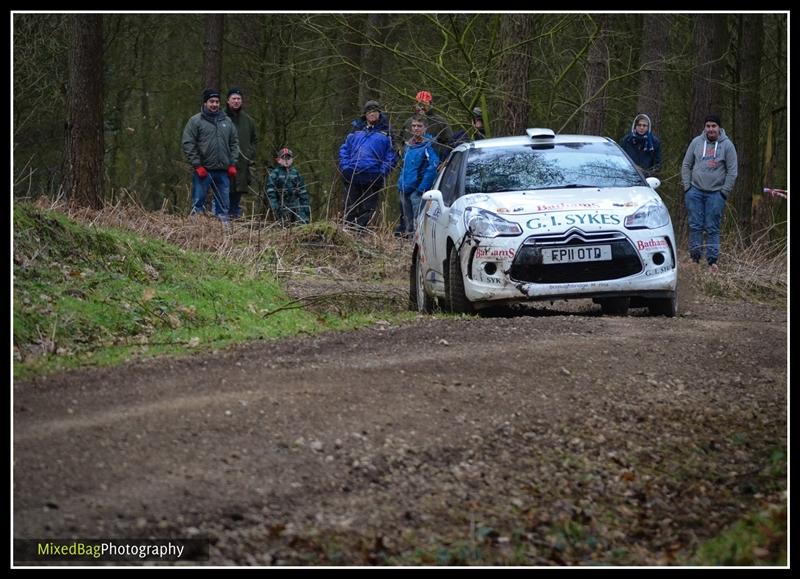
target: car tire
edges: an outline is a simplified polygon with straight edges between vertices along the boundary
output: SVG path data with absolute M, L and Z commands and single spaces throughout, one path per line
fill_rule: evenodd
M 608 315 L 627 316 L 630 302 L 628 297 L 618 297 L 616 298 L 605 298 L 599 301 L 601 306 L 601 310 L 604 315 Z
M 462 271 L 458 251 L 452 247 L 448 257 L 448 275 L 446 281 L 446 287 L 447 303 L 449 310 L 454 313 L 474 313 L 474 306 L 467 298 L 465 294 Z
M 677 295 L 670 298 L 655 298 L 650 300 L 648 304 L 648 308 L 650 315 L 655 316 L 675 317 L 677 314 Z
M 409 310 L 421 313 L 432 313 L 434 309 L 434 302 L 433 298 L 427 295 L 424 286 L 423 272 L 419 258 L 419 252 L 414 250 L 410 272 Z

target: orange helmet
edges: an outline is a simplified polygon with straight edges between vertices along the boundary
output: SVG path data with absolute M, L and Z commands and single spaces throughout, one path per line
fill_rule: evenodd
M 430 104 L 432 100 L 432 94 L 427 91 L 419 91 L 416 95 L 415 99 L 420 102 L 427 103 L 425 104 Z

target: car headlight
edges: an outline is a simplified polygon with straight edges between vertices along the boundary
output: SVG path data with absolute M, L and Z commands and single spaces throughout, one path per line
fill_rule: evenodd
M 669 224 L 670 218 L 668 210 L 664 204 L 653 200 L 638 208 L 633 214 L 625 217 L 624 223 L 625 227 L 630 229 L 647 228 L 653 229 L 663 227 Z
M 468 232 L 474 236 L 489 238 L 501 236 L 515 236 L 522 234 L 522 229 L 520 225 L 506 220 L 491 212 L 486 210 L 474 207 L 467 207 L 464 213 L 464 223 Z

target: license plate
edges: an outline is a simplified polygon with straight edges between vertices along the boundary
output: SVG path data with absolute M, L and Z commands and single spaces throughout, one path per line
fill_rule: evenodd
M 586 246 L 558 247 L 543 249 L 543 264 L 574 263 L 596 261 L 604 261 L 612 259 L 611 245 L 598 245 L 596 246 Z

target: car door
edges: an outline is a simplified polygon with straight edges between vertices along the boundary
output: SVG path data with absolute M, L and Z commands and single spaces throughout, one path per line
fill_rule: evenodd
M 449 206 L 458 196 L 458 188 L 461 182 L 461 170 L 464 152 L 456 151 L 451 154 L 438 182 L 438 188 L 442 193 L 444 204 L 443 208 L 437 201 L 432 200 L 426 204 L 422 223 L 424 251 L 428 261 L 429 272 L 428 279 L 435 287 L 437 293 L 444 292 L 444 263 L 446 259 L 447 240 L 449 219 Z

